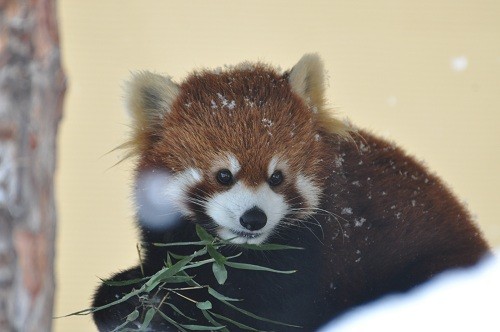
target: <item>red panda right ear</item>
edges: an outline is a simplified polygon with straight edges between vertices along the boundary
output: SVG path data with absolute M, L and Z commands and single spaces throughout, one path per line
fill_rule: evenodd
M 345 124 L 334 117 L 331 110 L 326 107 L 325 90 L 325 72 L 322 60 L 317 54 L 305 54 L 291 70 L 289 73 L 288 80 L 292 90 L 310 107 L 312 111 L 315 111 L 319 126 L 325 131 L 349 138 L 351 129 L 346 126 Z
M 125 91 L 126 95 L 126 106 L 128 111 L 132 118 L 132 136 L 130 140 L 126 145 L 132 150 L 131 155 L 145 147 L 154 135 L 159 126 L 161 125 L 165 115 L 169 113 L 172 105 L 179 93 L 179 86 L 168 77 L 146 71 L 142 71 L 133 74 L 132 78 L 126 83 Z

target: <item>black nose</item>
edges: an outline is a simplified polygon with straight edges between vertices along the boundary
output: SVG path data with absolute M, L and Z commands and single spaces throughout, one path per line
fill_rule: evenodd
M 265 213 L 260 209 L 256 207 L 253 207 L 245 212 L 240 218 L 240 224 L 248 230 L 253 231 L 261 229 L 264 227 L 267 221 L 267 217 Z

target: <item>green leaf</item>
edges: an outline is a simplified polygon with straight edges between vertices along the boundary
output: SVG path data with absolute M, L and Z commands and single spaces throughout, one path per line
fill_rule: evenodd
M 198 225 L 196 225 L 196 232 L 200 240 L 204 241 L 213 242 L 214 238 L 214 237 L 207 232 L 204 228 Z
M 215 326 L 220 327 L 224 327 L 220 330 L 224 332 L 229 332 L 229 330 L 221 324 L 214 319 L 207 310 L 202 310 L 202 313 L 207 320 Z
M 139 316 L 139 312 L 137 309 L 135 310 L 127 316 L 126 320 L 130 322 L 135 321 Z
M 116 327 L 112 330 L 110 331 L 113 332 L 120 332 L 124 331 L 124 328 L 130 323 L 127 319 L 125 322 Z
M 171 267 L 173 265 L 171 257 L 171 253 L 169 252 L 167 252 L 167 256 L 166 260 L 165 264 L 166 262 L 166 267 Z M 178 259 L 180 260 L 184 258 L 185 257 Z
M 207 300 L 208 301 L 201 302 L 197 302 L 196 305 L 199 309 L 203 310 L 207 310 L 212 308 L 212 304 L 211 302 Z
M 248 270 L 263 271 L 285 274 L 291 274 L 296 272 L 296 270 L 285 271 L 272 269 L 270 268 L 257 265 L 243 263 L 233 262 L 229 262 L 229 261 L 225 263 L 225 265 L 238 269 Z
M 241 247 L 247 249 L 261 251 L 286 250 L 302 250 L 305 248 L 284 245 L 278 244 L 239 244 L 236 246 Z M 232 244 L 230 243 L 226 243 L 225 241 L 222 243 L 227 244 Z
M 247 316 L 258 320 L 267 322 L 272 323 L 278 325 L 291 327 L 298 328 L 302 328 L 299 326 L 285 323 L 277 321 L 262 317 L 240 308 L 224 300 L 219 300 L 223 303 L 233 309 Z
M 158 312 L 164 319 L 165 320 L 174 326 L 180 331 L 183 332 L 188 332 L 183 328 L 182 328 L 180 324 L 165 314 L 160 310 Z
M 126 318 L 126 321 L 113 329 L 111 332 L 126 331 L 126 329 L 124 329 L 129 323 L 135 321 L 139 316 L 139 312 L 138 310 L 134 310 L 133 312 L 129 314 Z
M 185 314 L 179 309 L 174 305 L 170 303 L 164 303 L 169 306 L 176 312 L 180 315 L 184 317 L 189 320 L 193 321 L 197 320 L 193 318 L 188 316 Z
M 144 319 L 141 325 L 140 331 L 146 331 L 154 316 L 157 311 L 156 308 L 152 307 L 153 308 L 149 308 L 145 315 Z
M 175 275 L 192 260 L 192 257 L 187 257 L 179 261 L 170 267 L 167 267 L 162 269 L 156 273 L 144 284 L 147 292 L 149 292 L 158 286 L 160 283 L 168 281 L 167 279 Z
M 250 331 L 262 331 L 257 329 L 256 329 L 247 325 L 240 323 L 224 316 L 211 312 L 209 313 L 211 314 L 217 318 L 224 320 L 242 329 Z
M 202 241 L 188 242 L 184 242 L 166 243 L 153 243 L 154 246 L 162 247 L 179 246 L 190 246 L 190 245 L 194 246 L 198 245 L 199 246 L 203 246 L 211 243 L 211 241 L 207 241 L 203 240 Z
M 185 283 L 194 278 L 191 276 L 173 276 L 169 278 L 168 279 L 168 283 Z
M 212 265 L 212 270 L 217 281 L 220 285 L 223 285 L 227 279 L 228 274 L 226 269 L 224 265 L 217 262 L 214 262 Z
M 191 325 L 179 324 L 184 328 L 185 328 L 189 330 L 198 331 L 209 331 L 220 330 L 225 328 L 225 326 L 216 326 L 218 327 L 212 326 L 195 325 Z
M 230 301 L 243 301 L 240 299 L 230 298 L 225 296 L 218 292 L 213 289 L 214 288 L 208 287 L 208 293 L 214 297 L 219 300 Z
M 222 265 L 227 259 L 215 249 L 212 245 L 209 245 L 206 247 L 209 254 L 217 263 Z

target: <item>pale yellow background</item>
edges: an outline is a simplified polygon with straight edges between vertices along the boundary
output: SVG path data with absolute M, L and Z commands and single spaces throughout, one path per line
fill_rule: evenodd
M 265 60 L 289 69 L 305 52 L 318 52 L 323 56 L 330 78 L 329 97 L 341 116 L 396 141 L 427 164 L 450 184 L 459 197 L 466 201 L 491 243 L 500 245 L 499 200 L 500 166 L 500 1 L 415 0 L 373 1 L 155 1 L 59 0 L 59 10 L 64 64 L 70 81 L 59 143 L 59 158 L 57 184 L 59 223 L 57 246 L 57 293 L 56 314 L 60 315 L 87 308 L 98 279 L 136 263 L 136 239 L 130 196 L 130 163 L 110 168 L 120 157 L 120 153 L 104 154 L 122 142 L 126 134 L 127 118 L 122 106 L 122 83 L 134 69 L 147 69 L 169 74 L 179 81 L 193 68 L 237 63 L 243 60 Z M 94 331 L 90 316 L 55 320 L 55 331 Z M 468 61 L 466 68 L 455 70 L 452 61 L 457 58 Z

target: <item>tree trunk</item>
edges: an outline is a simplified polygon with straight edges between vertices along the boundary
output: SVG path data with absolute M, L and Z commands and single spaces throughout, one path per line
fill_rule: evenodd
M 62 103 L 65 90 L 65 77 L 60 64 L 59 40 L 56 17 L 55 0 L 0 0 L 0 331 L 49 331 L 51 327 L 54 293 L 54 247 L 56 220 L 54 197 L 54 179 L 57 129 L 62 113 Z

